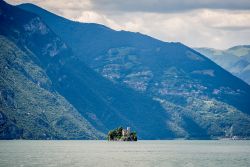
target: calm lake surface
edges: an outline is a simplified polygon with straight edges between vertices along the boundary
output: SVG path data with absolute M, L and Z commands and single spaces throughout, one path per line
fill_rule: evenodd
M 35 141 L 13 140 L 11 141 L 0 141 L 0 166 L 3 167 L 80 167 L 90 166 L 88 167 L 101 166 L 118 167 L 127 166 L 152 166 L 175 167 L 246 167 L 250 167 L 250 141 L 231 141 L 227 140 L 215 141 L 196 141 L 176 140 L 170 141 L 166 140 L 162 141 L 149 141 L 127 142 L 88 141 Z

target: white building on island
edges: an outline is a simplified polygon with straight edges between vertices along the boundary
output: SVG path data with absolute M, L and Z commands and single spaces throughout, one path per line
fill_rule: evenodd
M 127 127 L 127 129 L 123 129 L 122 132 L 122 136 L 126 136 L 130 135 L 130 127 Z

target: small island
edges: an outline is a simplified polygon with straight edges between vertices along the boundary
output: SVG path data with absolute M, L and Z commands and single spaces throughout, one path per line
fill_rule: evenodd
M 130 127 L 127 127 L 127 129 L 122 128 L 124 127 L 120 127 L 118 128 L 117 128 L 113 130 L 109 131 L 108 136 L 108 140 L 111 141 L 137 141 L 137 136 L 136 132 L 132 132 L 130 131 Z

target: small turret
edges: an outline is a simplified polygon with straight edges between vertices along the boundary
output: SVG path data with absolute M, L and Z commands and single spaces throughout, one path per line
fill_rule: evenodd
M 136 132 L 131 132 L 130 127 L 128 127 L 125 129 L 124 130 L 121 126 L 120 128 L 115 129 L 111 131 L 109 131 L 108 136 L 108 140 L 114 141 L 112 140 L 119 141 L 137 141 L 137 137 Z

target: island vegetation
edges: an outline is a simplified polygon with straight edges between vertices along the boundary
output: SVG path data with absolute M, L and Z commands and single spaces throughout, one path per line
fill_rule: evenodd
M 127 129 L 122 128 L 124 127 L 120 127 L 118 128 L 117 128 L 113 130 L 109 131 L 108 136 L 109 137 L 107 137 L 109 141 L 137 141 L 137 136 L 136 132 L 131 132 L 129 127 L 127 127 Z

